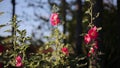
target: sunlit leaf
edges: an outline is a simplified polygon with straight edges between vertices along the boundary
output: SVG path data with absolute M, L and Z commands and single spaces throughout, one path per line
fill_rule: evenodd
M 4 32 L 11 32 L 10 28 L 9 30 L 5 30 Z
M 99 27 L 98 29 L 97 27 L 97 31 L 101 30 L 102 28 L 103 27 Z
M 96 18 L 99 17 L 100 13 L 97 13 Z
M 85 19 L 81 22 L 86 23 L 88 22 L 88 19 Z
M 89 10 L 84 13 L 88 14 L 90 13 L 90 12 Z
M 90 3 L 90 0 L 86 0 L 84 1 L 89 1 Z
M 4 24 L 2 25 L 0 25 L 0 29 L 1 28 L 5 26 L 7 25 Z
M 18 34 L 22 34 L 20 30 L 17 29 Z

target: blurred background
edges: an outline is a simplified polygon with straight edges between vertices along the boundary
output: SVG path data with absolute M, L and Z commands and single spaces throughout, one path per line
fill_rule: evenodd
M 18 15 L 17 16 L 17 19 L 22 21 L 17 25 L 20 25 L 19 29 L 26 29 L 27 31 L 27 36 L 33 37 L 31 41 L 33 46 L 41 46 L 48 40 L 44 39 L 44 36 L 49 36 L 51 32 L 51 30 L 50 29 L 54 27 L 50 24 L 49 20 L 51 12 L 52 6 L 55 5 L 60 9 L 59 13 L 61 14 L 62 18 L 65 22 L 65 24 L 58 27 L 60 30 L 62 32 L 66 34 L 67 38 L 65 41 L 72 45 L 74 52 L 78 55 L 82 53 L 82 43 L 83 37 L 79 35 L 84 31 L 84 28 L 87 28 L 82 25 L 82 19 L 84 19 L 84 13 L 89 5 L 84 2 L 84 0 L 4 0 L 0 2 L 0 12 L 4 12 L 4 14 L 0 15 L 0 24 L 10 23 L 10 21 L 14 14 Z M 102 56 L 102 59 L 101 64 L 106 68 L 119 68 L 120 60 L 120 43 L 119 45 L 120 38 L 119 34 L 120 24 L 120 0 L 95 0 L 95 3 L 93 9 L 93 14 L 95 14 L 100 13 L 99 17 L 95 19 L 94 24 L 98 27 L 102 27 L 102 29 L 99 33 L 99 38 L 100 38 L 99 42 L 100 52 L 101 50 L 104 54 L 104 56 Z M 12 32 L 10 33 L 4 32 L 5 29 L 11 29 L 12 31 L 12 28 L 8 26 L 5 27 L 1 29 L 0 30 L 0 41 L 8 37 L 12 34 Z

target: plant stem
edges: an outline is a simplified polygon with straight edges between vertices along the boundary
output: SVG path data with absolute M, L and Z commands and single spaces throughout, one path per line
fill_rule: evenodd
M 90 21 L 89 26 L 92 27 L 93 21 L 93 4 L 91 0 L 90 3 Z
M 16 39 L 17 41 L 16 36 L 16 27 L 17 25 L 16 20 L 16 16 L 14 16 L 12 20 L 13 23 L 12 26 L 14 30 L 13 33 L 13 48 L 15 52 L 16 50 Z

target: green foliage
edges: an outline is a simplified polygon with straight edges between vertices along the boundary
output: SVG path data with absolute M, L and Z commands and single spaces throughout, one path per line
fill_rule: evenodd
M 11 22 L 11 24 L 0 25 L 1 28 L 5 26 L 12 25 L 10 26 L 14 29 L 12 33 L 11 37 L 10 37 L 6 40 L 2 41 L 2 43 L 6 46 L 9 46 L 7 45 L 6 44 L 6 42 L 10 45 L 8 50 L 7 48 L 1 55 L 2 57 L 2 62 L 4 63 L 4 67 L 7 67 L 12 66 L 16 67 L 16 59 L 15 59 L 19 54 L 22 58 L 22 63 L 24 66 L 22 67 L 29 68 L 27 67 L 31 68 L 35 68 L 39 67 L 44 68 L 64 68 L 69 67 L 67 68 L 75 67 L 77 68 L 82 67 L 86 65 L 88 64 L 86 63 L 80 64 L 79 61 L 81 61 L 85 59 L 85 57 L 74 57 L 70 54 L 70 50 L 69 49 L 71 48 L 70 44 L 65 44 L 63 43 L 63 39 L 67 38 L 66 37 L 64 34 L 59 31 L 57 27 L 53 28 L 52 31 L 51 35 L 50 36 L 46 36 L 46 37 L 49 41 L 46 43 L 45 44 L 45 45 L 40 47 L 38 51 L 39 52 L 33 53 L 27 53 L 27 51 L 26 51 L 30 46 L 29 47 L 30 43 L 29 40 L 31 39 L 28 37 L 26 37 L 26 30 L 21 30 L 17 29 L 20 27 L 18 26 L 19 20 L 18 22 L 16 17 L 15 15 Z M 64 53 L 63 54 L 62 48 L 65 48 L 63 47 L 68 48 L 68 54 Z M 6 32 L 10 32 L 13 30 L 8 30 L 10 29 L 6 30 L 4 31 Z M 7 42 L 8 41 L 10 42 Z
M 1 28 L 5 26 L 7 25 L 0 25 L 0 29 Z
M 46 37 L 49 41 L 45 43 L 45 45 L 40 47 L 40 49 L 39 47 L 36 53 L 31 53 L 28 51 L 27 53 L 27 49 L 31 46 L 28 46 L 32 43 L 29 42 L 30 38 L 28 37 L 26 37 L 26 30 L 21 30 L 17 29 L 20 27 L 18 26 L 19 20 L 18 22 L 16 17 L 15 15 L 10 24 L 0 25 L 1 28 L 5 26 L 6 26 L 10 25 L 13 30 L 9 30 L 9 29 L 4 31 L 6 32 L 10 32 L 12 31 L 12 35 L 6 40 L 2 41 L 2 43 L 6 46 L 8 46 L 8 45 L 6 45 L 6 41 L 9 45 L 9 48 L 7 49 L 1 54 L 2 58 L 2 62 L 4 63 L 4 67 L 7 67 L 12 66 L 16 67 L 16 59 L 14 59 L 18 56 L 21 56 L 22 60 L 23 67 L 26 68 L 38 68 L 36 67 L 45 68 L 69 68 L 73 67 L 77 68 L 82 67 L 87 65 L 87 63 L 82 63 L 82 64 L 79 62 L 83 60 L 87 57 L 78 57 L 72 56 L 71 52 L 72 51 L 68 50 L 72 48 L 70 44 L 65 44 L 64 45 L 63 40 L 67 38 L 66 37 L 63 33 L 61 33 L 57 27 L 53 28 L 52 31 L 51 35 L 50 36 L 46 36 Z M 62 48 L 66 48 L 68 49 L 67 53 L 63 52 L 62 49 Z M 7 42 L 8 40 L 9 42 Z
M 94 25 L 94 22 L 97 17 L 99 17 L 99 13 L 97 13 L 97 14 L 93 15 L 93 7 L 95 2 L 94 0 L 86 0 L 86 3 L 89 5 L 87 7 L 88 7 L 87 11 L 85 11 L 85 15 L 83 19 L 83 22 L 84 23 L 83 26 L 85 26 L 83 27 L 84 30 L 83 31 L 85 32 L 83 33 L 84 37 L 86 34 L 89 34 L 89 31 L 92 28 L 97 25 Z M 88 43 L 82 44 L 85 45 L 86 48 L 85 48 L 88 55 L 88 59 L 89 59 L 89 68 L 100 68 L 100 66 L 98 62 L 98 56 L 100 55 L 99 51 L 97 49 L 94 49 L 93 43 L 95 43 L 96 41 L 98 41 L 98 38 L 97 39 L 92 40 L 92 42 Z M 103 29 L 101 27 L 97 27 L 96 31 L 98 32 L 99 30 Z M 93 53 L 92 53 L 91 48 L 93 49 Z M 87 30 L 85 28 L 87 28 Z M 92 39 L 91 37 L 90 39 Z M 91 52 L 91 55 L 90 55 Z M 98 44 L 97 45 L 98 46 Z M 85 35 L 84 34 L 85 34 Z M 91 41 L 91 40 L 90 40 Z
M 25 56 L 26 49 L 30 46 L 28 45 L 30 44 L 26 43 L 29 39 L 29 37 L 26 37 L 26 30 L 19 30 L 18 27 L 16 17 L 15 15 L 14 18 L 12 20 L 11 24 L 8 25 L 11 25 L 14 30 L 13 33 L 14 34 L 10 37 L 12 38 L 10 38 L 6 41 L 13 41 L 11 42 L 6 43 L 8 44 L 9 43 L 10 44 L 10 48 L 4 51 L 3 55 L 2 53 L 3 58 L 2 56 L 3 62 L 5 65 L 4 67 L 8 67 L 10 65 L 15 66 L 16 62 L 15 57 L 19 55 L 23 56 L 22 57 L 22 60 L 25 60 L 26 58 L 26 54 Z M 4 32 L 9 32 L 12 30 L 7 30 Z M 5 43 L 5 41 L 1 42 L 4 43 Z M 2 25 L 0 26 L 4 26 L 6 25 Z M 23 62 L 24 64 L 24 61 Z
M 15 59 L 19 54 L 22 58 L 22 63 L 24 68 L 39 68 L 37 67 L 44 68 L 74 68 L 72 67 L 78 68 L 86 66 L 88 64 L 86 60 L 85 63 L 81 63 L 81 61 L 85 60 L 87 57 L 83 55 L 79 56 L 73 56 L 74 54 L 73 55 L 69 49 L 71 49 L 72 48 L 70 44 L 64 44 L 63 42 L 65 38 L 66 40 L 66 36 L 62 33 L 61 33 L 57 27 L 59 26 L 53 27 L 53 28 L 50 36 L 46 36 L 46 38 L 49 40 L 44 44 L 46 45 L 39 47 L 41 48 L 38 48 L 37 52 L 33 53 L 27 52 L 27 50 L 30 46 L 28 45 L 32 44 L 29 42 L 30 38 L 28 37 L 26 37 L 26 30 L 19 30 L 18 27 L 19 29 L 18 23 L 21 21 L 17 21 L 17 19 L 15 15 L 11 22 L 11 24 L 1 25 L 0 24 L 0 28 L 1 28 L 7 25 L 11 25 L 11 26 L 13 30 L 9 30 L 9 29 L 4 31 L 6 32 L 10 32 L 12 31 L 12 33 L 11 37 L 7 40 L 12 42 L 9 42 L 10 46 L 10 48 L 6 50 L 1 54 L 2 56 L 2 60 L 4 64 L 4 67 L 9 67 L 10 65 L 15 67 L 16 65 L 16 59 Z M 90 5 L 89 9 L 85 12 L 86 16 L 84 21 L 83 19 L 83 22 L 88 24 L 88 29 L 94 26 L 93 21 L 95 18 L 99 16 L 99 12 L 94 18 L 93 15 L 93 10 L 92 12 L 93 2 L 88 0 L 87 1 Z M 62 51 L 62 48 L 66 48 L 68 49 L 68 54 Z M 53 9 L 54 9 L 53 12 L 57 12 L 60 10 L 54 6 Z M 91 60 L 91 58 L 87 58 L 90 59 L 90 61 L 93 61 L 94 56 Z M 98 32 L 100 29 L 102 28 L 98 28 Z M 5 43 L 5 41 L 2 42 Z

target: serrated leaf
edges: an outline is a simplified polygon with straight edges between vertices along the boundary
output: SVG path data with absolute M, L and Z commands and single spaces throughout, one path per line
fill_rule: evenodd
M 48 49 L 49 47 L 50 46 L 46 45 L 45 49 Z
M 91 9 L 87 9 L 89 10 L 85 11 L 85 15 L 86 14 L 92 15 L 89 13 L 91 13 Z
M 10 58 L 14 56 L 16 54 L 12 54 L 8 57 Z
M 3 32 L 11 32 L 11 30 L 6 30 Z
M 23 20 L 19 20 L 18 22 L 17 20 L 17 24 L 21 22 Z
M 22 30 L 22 35 L 25 36 L 26 36 L 26 30 Z
M 4 14 L 4 12 L 0 12 L 0 15 Z
M 21 31 L 17 29 L 18 34 L 21 34 Z
M 30 40 L 31 40 L 31 37 L 28 37 L 25 39 Z
M 1 42 L 5 44 L 6 43 L 11 43 L 12 42 L 12 38 L 7 38 L 1 41 Z
M 28 45 L 21 45 L 20 48 L 20 50 L 25 50 L 30 46 Z
M 79 35 L 82 36 L 86 35 L 86 33 L 82 33 L 82 34 Z
M 91 1 L 89 0 L 84 0 L 87 1 Z
M 99 17 L 100 13 L 97 13 L 96 18 Z
M 88 19 L 85 19 L 81 22 L 85 23 L 88 22 Z
M 103 27 L 99 27 L 98 29 L 97 27 L 97 31 L 101 30 L 102 28 Z
M 7 25 L 4 24 L 2 25 L 0 25 L 0 29 L 1 28 L 5 26 Z
M 95 17 L 93 17 L 92 20 L 95 20 Z

